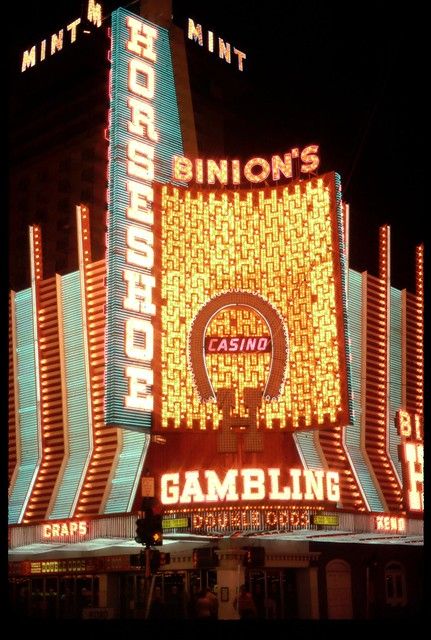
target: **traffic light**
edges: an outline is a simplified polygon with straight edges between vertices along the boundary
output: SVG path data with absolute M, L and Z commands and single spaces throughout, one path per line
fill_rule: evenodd
M 136 534 L 135 541 L 146 546 L 161 546 L 163 543 L 162 515 L 153 513 L 150 508 L 144 512 L 144 517 L 136 519 Z
M 242 547 L 246 552 L 246 553 L 243 559 L 243 565 L 247 567 L 261 567 L 265 565 L 265 548 L 261 546 Z
M 147 523 L 145 518 L 138 518 L 136 521 L 136 532 L 135 541 L 140 544 L 146 544 L 147 530 Z
M 163 529 L 162 525 L 163 515 L 159 514 L 152 513 L 150 531 L 150 540 L 151 538 L 150 546 L 163 546 Z

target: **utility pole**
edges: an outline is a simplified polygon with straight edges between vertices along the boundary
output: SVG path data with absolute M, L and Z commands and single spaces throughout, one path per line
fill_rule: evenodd
M 154 584 L 156 574 L 160 564 L 160 552 L 151 548 L 153 546 L 161 546 L 163 542 L 162 515 L 157 508 L 156 499 L 152 496 L 145 496 L 142 501 L 141 509 L 138 513 L 138 518 L 136 521 L 136 534 L 135 541 L 145 546 L 145 550 L 141 551 L 140 558 L 140 566 L 144 571 L 145 599 L 145 618 L 147 619 L 149 614 Z

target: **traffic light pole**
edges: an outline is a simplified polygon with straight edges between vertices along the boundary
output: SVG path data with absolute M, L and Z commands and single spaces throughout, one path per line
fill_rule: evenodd
M 151 546 L 162 546 L 163 542 L 163 518 L 154 496 L 150 496 L 143 498 L 136 522 L 136 532 L 135 541 L 140 544 L 145 545 L 145 552 L 141 552 L 141 557 L 140 566 L 144 573 L 145 595 L 146 599 L 145 618 L 148 618 L 149 614 L 153 591 L 155 576 L 159 568 L 161 560 L 161 555 L 163 555 L 163 564 L 165 563 L 169 554 L 162 554 L 157 550 L 152 551 Z
M 147 599 L 146 603 L 145 612 L 145 619 L 148 619 L 149 613 L 152 597 L 153 588 L 155 576 L 151 574 L 151 568 L 150 564 L 151 556 L 151 549 L 149 545 L 146 545 L 145 552 L 145 582 L 146 588 L 145 590 Z
M 145 615 L 145 619 L 148 619 L 150 610 L 150 608 L 154 586 L 154 584 L 156 576 L 153 574 L 151 577 L 151 581 L 148 595 L 146 608 Z
M 151 555 L 151 548 L 148 546 L 146 546 L 145 551 L 145 578 L 147 579 L 150 577 L 151 573 L 150 563 Z

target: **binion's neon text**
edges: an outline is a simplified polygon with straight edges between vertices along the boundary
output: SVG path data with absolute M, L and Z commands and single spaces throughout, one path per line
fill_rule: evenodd
M 176 181 L 189 182 L 193 181 L 197 184 L 204 184 L 213 185 L 217 183 L 224 185 L 240 185 L 243 177 L 250 183 L 254 184 L 263 183 L 269 179 L 276 181 L 283 177 L 288 179 L 297 177 L 301 174 L 310 174 L 315 173 L 320 164 L 319 151 L 319 145 L 309 145 L 303 149 L 295 148 L 281 156 L 275 154 L 268 160 L 261 157 L 250 158 L 243 166 L 240 160 L 235 159 L 231 160 L 197 159 L 192 160 L 184 156 L 173 155 L 172 166 L 172 178 Z

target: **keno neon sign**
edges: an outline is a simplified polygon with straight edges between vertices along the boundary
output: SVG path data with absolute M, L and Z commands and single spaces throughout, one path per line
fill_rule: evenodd
M 182 147 L 172 70 L 168 31 L 119 8 L 112 16 L 112 50 L 109 168 L 107 310 L 107 334 L 105 342 L 107 354 L 105 420 L 107 424 L 141 431 L 150 428 L 153 405 L 153 319 L 157 311 L 153 300 L 154 279 L 153 180 L 166 181 L 170 176 L 170 155 L 181 152 Z

